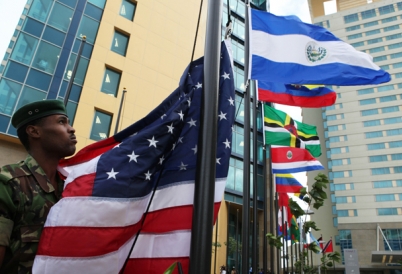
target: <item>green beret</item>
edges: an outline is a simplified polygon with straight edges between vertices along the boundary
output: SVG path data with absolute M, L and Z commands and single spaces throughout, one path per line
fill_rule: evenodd
M 11 121 L 13 126 L 17 129 L 26 124 L 33 121 L 46 116 L 57 114 L 62 114 L 67 116 L 67 114 L 63 101 L 57 100 L 41 100 L 43 101 L 38 101 L 27 104 L 18 109 L 13 115 Z

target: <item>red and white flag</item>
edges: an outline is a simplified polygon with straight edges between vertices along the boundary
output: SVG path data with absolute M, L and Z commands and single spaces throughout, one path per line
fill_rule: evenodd
M 308 150 L 304 149 L 289 147 L 277 147 L 271 148 L 272 160 L 272 172 L 275 173 L 285 174 L 316 170 L 320 170 L 324 169 L 321 163 L 310 154 Z

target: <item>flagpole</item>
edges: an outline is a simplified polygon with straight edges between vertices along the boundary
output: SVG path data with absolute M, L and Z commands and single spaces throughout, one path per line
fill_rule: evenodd
M 257 129 L 257 112 L 256 110 L 258 106 L 256 89 L 254 84 L 253 89 L 253 101 L 252 99 L 253 106 L 252 110 L 253 114 L 253 145 L 253 221 L 254 219 L 253 226 L 253 240 L 252 247 L 253 245 L 252 254 L 252 263 L 253 271 L 257 274 L 257 260 L 258 262 L 257 253 L 257 232 L 258 234 L 257 227 L 258 220 L 257 215 L 258 201 L 257 197 L 258 191 L 258 157 L 257 136 L 258 138 Z
M 214 203 L 216 164 L 218 113 L 219 75 L 221 28 L 222 0 L 217 1 L 208 1 L 204 61 L 204 66 L 203 97 L 201 109 L 201 123 L 199 136 L 197 160 L 197 168 L 195 182 L 193 215 L 191 239 L 190 254 L 189 273 L 200 274 L 210 273 L 211 269 L 211 258 L 213 226 Z
M 118 113 L 117 118 L 117 119 L 115 127 L 115 133 L 113 134 L 117 134 L 119 126 L 121 114 L 122 109 L 124 101 L 125 95 L 127 91 L 125 87 L 123 88 L 123 92 L 120 104 Z
M 245 33 L 245 68 L 244 72 L 245 78 L 244 107 L 244 150 L 243 173 L 243 211 L 242 222 L 243 226 L 242 235 L 242 269 L 241 273 L 248 273 L 249 259 L 249 230 L 250 218 L 249 214 L 250 204 L 250 88 L 248 84 L 249 58 L 249 15 L 246 11 L 245 26 L 246 24 Z M 249 6 L 249 1 L 245 0 L 246 6 Z
M 278 195 L 275 191 L 275 209 L 276 215 L 275 213 L 276 219 L 276 231 L 275 235 L 278 235 L 278 228 L 279 224 L 278 215 L 279 210 L 278 199 Z M 277 270 L 277 274 L 280 274 L 280 253 L 279 249 L 275 249 L 277 250 L 276 255 L 276 259 L 277 267 L 276 265 Z
M 281 227 L 282 225 L 282 235 L 284 236 L 283 239 L 282 258 L 282 268 L 284 271 L 285 267 L 285 259 L 284 255 L 285 247 L 285 241 L 286 241 L 285 237 L 286 233 L 285 234 L 284 229 L 286 230 L 285 226 L 284 228 L 285 223 L 284 220 L 285 219 L 284 212 L 284 208 L 282 204 L 281 208 L 282 222 Z
M 266 149 L 264 145 L 263 148 L 263 183 L 264 197 L 263 201 L 264 207 L 263 205 L 264 210 L 264 214 L 263 237 L 263 273 L 267 273 L 267 239 L 265 235 L 267 234 L 267 226 L 268 212 L 267 208 L 268 202 L 267 204 L 268 194 L 266 180 L 267 178 L 266 173 L 267 175 L 266 156 Z

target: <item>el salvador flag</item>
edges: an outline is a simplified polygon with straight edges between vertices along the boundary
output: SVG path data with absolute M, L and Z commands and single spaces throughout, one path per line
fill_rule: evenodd
M 341 40 L 324 28 L 301 22 L 296 16 L 277 16 L 267 12 L 249 9 L 250 13 L 250 79 L 271 82 L 290 84 L 314 84 L 337 85 L 341 86 L 378 84 L 390 81 L 390 75 L 373 63 L 371 55 L 358 51 L 350 45 Z

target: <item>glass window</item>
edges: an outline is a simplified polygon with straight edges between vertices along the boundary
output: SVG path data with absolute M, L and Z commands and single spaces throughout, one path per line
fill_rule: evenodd
M 385 18 L 381 20 L 382 23 L 386 23 L 391 22 L 397 20 L 397 16 L 395 16 L 391 17 Z
M 120 73 L 107 68 L 106 68 L 102 86 L 101 91 L 107 94 L 108 94 L 112 95 L 116 97 L 117 96 L 118 88 L 120 80 L 121 75 Z
M 385 143 L 375 143 L 373 144 L 367 144 L 367 146 L 368 150 L 372 150 L 385 149 Z
M 45 25 L 41 23 L 28 17 L 27 17 L 23 26 L 22 30 L 33 35 L 37 37 L 40 37 L 44 26 Z
M 364 34 L 367 36 L 373 35 L 377 34 L 381 32 L 380 29 L 376 29 L 374 30 L 368 31 Z
M 83 16 L 80 25 L 79 29 L 77 33 L 77 38 L 81 38 L 84 34 L 86 37 L 86 42 L 93 44 L 94 44 L 98 30 L 99 24 L 99 22 L 86 16 Z
M 356 48 L 356 47 L 363 46 L 364 46 L 364 41 L 359 41 L 361 42 L 351 43 L 352 46 Z
M 402 62 L 398 62 L 400 63 L 395 63 L 393 64 L 393 68 L 398 68 L 402 67 Z
M 378 215 L 398 215 L 397 208 L 379 208 L 378 210 L 377 208 Z
M 393 148 L 402 147 L 402 141 L 395 141 L 387 143 L 389 144 L 389 148 Z
M 15 104 L 18 97 L 20 93 L 21 87 L 21 85 L 12 81 L 7 80 L 3 78 L 0 82 L 0 112 L 5 114 L 12 115 Z
M 379 24 L 378 21 L 373 21 L 371 22 L 365 23 L 364 26 L 365 28 L 377 25 Z
M 399 107 L 397 106 L 392 106 L 388 107 L 385 107 L 381 109 L 382 111 L 382 113 L 386 113 L 395 112 L 399 111 Z
M 387 161 L 387 155 L 377 155 L 373 156 L 369 156 L 369 162 L 376 162 Z
M 390 58 L 393 59 L 402 57 L 402 53 L 400 52 L 392 54 L 391 53 Z
M 385 37 L 387 41 L 401 38 L 402 36 L 402 34 L 401 33 L 397 33 L 397 34 L 390 35 Z
M 65 32 L 67 32 L 69 26 L 73 15 L 73 10 L 67 7 L 56 2 L 52 10 L 50 17 L 48 21 L 48 24 L 52 26 Z
M 22 89 L 21 96 L 18 102 L 18 104 L 16 108 L 17 109 L 29 103 L 36 101 L 41 100 L 46 98 L 46 93 L 26 86 Z
M 88 0 L 88 2 L 94 4 L 96 6 L 100 7 L 100 8 L 104 9 L 106 0 Z
M 375 115 L 379 113 L 378 109 L 368 109 L 370 110 L 365 110 L 361 111 L 361 115 L 364 116 Z
M 20 33 L 20 34 L 16 42 L 16 45 L 12 53 L 11 58 L 12 59 L 19 62 L 29 65 L 30 64 L 38 43 L 38 39 L 26 34 Z
M 372 10 L 369 10 L 361 12 L 362 19 L 366 19 L 371 18 L 376 16 L 376 14 L 375 9 L 370 9 Z
M 123 0 L 120 10 L 120 15 L 124 17 L 129 20 L 133 21 L 134 16 L 136 7 L 136 4 L 132 2 L 127 0 Z
M 53 73 L 57 64 L 61 49 L 60 48 L 43 41 L 39 44 L 32 66 L 48 73 Z
M 382 42 L 382 38 L 377 38 L 373 39 L 367 40 L 367 44 L 371 44 L 378 43 Z
M 387 96 L 384 96 L 379 98 L 380 100 L 380 102 L 386 102 L 393 101 L 397 100 L 397 99 L 396 95 L 391 95 Z
M 385 55 L 383 56 L 378 56 L 373 58 L 373 61 L 376 62 L 387 60 L 387 56 Z
M 75 8 L 77 1 L 78 0 L 57 0 L 62 3 L 63 3 L 68 6 L 72 8 Z
M 362 33 L 356 33 L 358 34 L 348 35 L 347 38 L 349 40 L 356 39 L 362 37 Z
M 376 126 L 381 125 L 381 121 L 379 120 L 372 120 L 368 121 L 363 121 L 363 126 L 366 127 Z
M 100 21 L 103 13 L 103 10 L 93 5 L 89 4 L 87 4 L 85 9 L 84 13 L 90 17 L 91 17 L 99 21 Z
M 42 90 L 44 91 L 48 91 L 48 90 L 50 83 L 52 77 L 49 75 L 41 72 L 34 69 L 31 69 L 28 75 L 28 77 L 26 83 L 26 84 Z
M 385 124 L 390 124 L 401 123 L 402 122 L 402 118 L 400 117 L 394 117 L 392 118 L 388 118 L 384 119 L 384 124 L 387 125 Z
M 357 89 L 358 95 L 363 95 L 367 94 L 374 93 L 374 88 L 367 88 L 358 90 Z
M 386 132 L 387 136 L 402 135 L 402 129 L 393 129 L 389 130 L 386 130 Z
M 382 131 L 377 131 L 373 132 L 366 132 L 365 135 L 366 138 L 372 138 L 383 137 L 383 135 Z
M 372 168 L 371 170 L 371 174 L 374 175 L 390 174 L 390 168 L 386 167 L 382 168 Z
M 82 56 L 87 58 L 90 59 L 92 53 L 93 47 L 93 45 L 86 43 L 85 43 L 82 50 Z M 81 45 L 82 40 L 77 38 L 74 43 L 73 50 L 73 52 L 78 54 L 80 45 Z
M 384 32 L 390 31 L 394 30 L 399 29 L 399 25 L 395 25 L 387 27 L 384 28 Z
M 391 180 L 387 180 L 385 181 L 377 181 L 373 182 L 374 189 L 375 188 L 388 188 L 393 187 L 392 181 Z
M 66 35 L 62 32 L 55 29 L 49 26 L 47 26 L 43 35 L 42 39 L 46 40 L 61 47 L 63 45 L 64 39 Z
M 369 49 L 369 53 L 373 53 L 380 52 L 385 50 L 385 47 L 383 46 L 379 47 L 377 47 L 375 48 Z
M 125 57 L 128 44 L 129 38 L 128 36 L 121 33 L 117 31 L 115 31 L 115 32 L 112 43 L 111 50 Z
M 5 78 L 6 77 L 17 81 L 23 83 L 25 79 L 28 69 L 29 68 L 25 66 L 11 61 L 7 64 L 4 74 Z
M 344 16 L 344 21 L 345 23 L 349 23 L 354 22 L 359 20 L 358 14 L 356 13 L 354 14 L 352 14 Z
M 244 151 L 244 128 L 240 126 L 236 125 L 235 124 L 233 133 L 233 137 L 232 144 L 233 142 L 232 152 L 236 153 L 240 155 L 243 155 Z
M 347 27 L 346 30 L 347 32 L 355 30 L 360 29 L 360 25 L 356 25 L 356 26 Z
M 363 105 L 374 104 L 376 103 L 376 98 L 371 98 L 369 99 L 359 100 L 359 105 Z
M 379 7 L 379 11 L 380 15 L 382 15 L 390 13 L 395 12 L 395 10 L 393 4 L 390 4 L 390 5 Z
M 391 154 L 391 159 L 394 160 L 401 160 L 402 158 L 402 153 L 397 153 L 399 154 Z
M 383 65 L 379 66 L 381 69 L 385 70 L 389 70 L 389 65 Z
M 82 88 L 83 87 L 73 84 L 71 88 L 70 93 L 69 100 L 71 101 L 78 102 L 81 94 Z M 58 96 L 62 98 L 64 98 L 68 84 L 68 82 L 67 81 L 63 81 L 62 86 L 61 88 Z
M 51 0 L 34 0 L 30 8 L 28 15 L 40 21 L 45 22 L 47 17 L 48 16 L 51 5 L 54 2 Z
M 92 128 L 90 136 L 90 139 L 98 141 L 99 140 L 105 139 L 109 137 L 109 133 L 111 124 L 112 116 L 105 113 L 99 111 L 95 111 L 95 116 L 93 121 Z
M 396 43 L 394 44 L 388 45 L 388 49 L 392 49 L 401 48 L 402 47 L 402 43 Z

